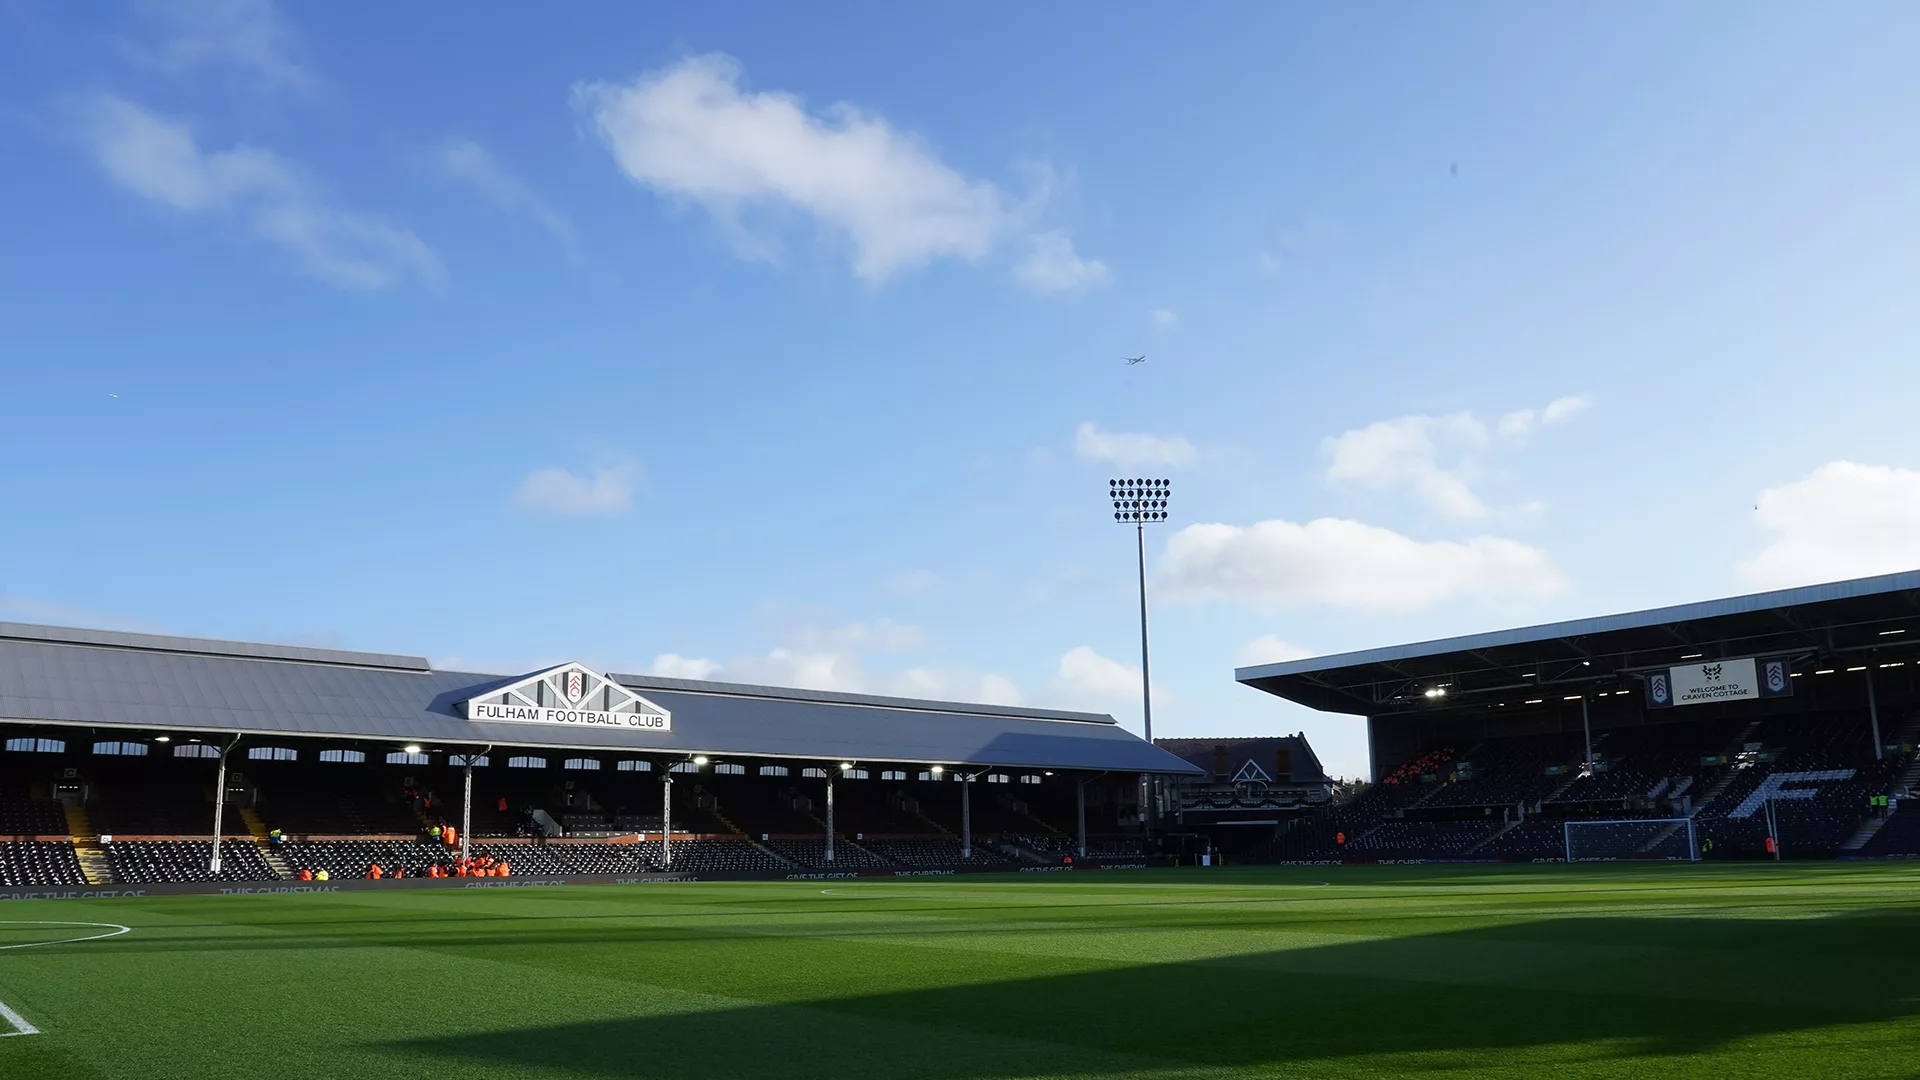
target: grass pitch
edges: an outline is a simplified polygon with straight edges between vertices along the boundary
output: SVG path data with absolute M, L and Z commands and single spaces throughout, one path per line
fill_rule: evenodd
M 115 923 L 131 932 L 90 941 L 0 950 L 0 1000 L 39 1034 L 0 1038 L 0 1078 L 102 1077 L 712 1078 L 1311 1077 L 1920 1077 L 1920 865 L 1733 866 L 1240 869 L 898 880 L 396 892 L 0 903 L 0 947 L 110 932 L 26 920 Z

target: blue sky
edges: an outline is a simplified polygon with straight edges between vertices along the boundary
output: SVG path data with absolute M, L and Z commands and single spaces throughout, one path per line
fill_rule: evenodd
M 1300 712 L 1232 682 L 1235 665 L 1920 566 L 1920 302 L 1920 18 L 1905 4 L 1315 8 L 1303 6 L 808 6 L 468 5 L 459 12 L 229 0 L 98 6 L 0 0 L 0 358 L 8 420 L 0 429 L 0 617 L 426 653 L 440 663 L 506 672 L 567 658 L 616 669 L 1097 709 L 1139 726 L 1133 537 L 1106 517 L 1110 476 L 1171 477 L 1174 519 L 1148 536 L 1159 735 L 1307 732 L 1335 772 L 1365 771 L 1359 721 Z

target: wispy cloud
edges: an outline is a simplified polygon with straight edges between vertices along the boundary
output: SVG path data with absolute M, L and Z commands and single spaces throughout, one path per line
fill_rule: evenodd
M 379 289 L 409 277 L 437 281 L 442 267 L 432 248 L 407 229 L 340 206 L 296 164 L 272 152 L 244 145 L 217 151 L 202 150 L 189 126 L 117 97 L 101 96 L 81 109 L 78 136 L 110 179 L 131 193 L 178 212 L 237 220 L 255 237 L 285 249 L 305 273 L 341 288 Z
M 1109 272 L 1101 261 L 1079 257 L 1070 238 L 1063 230 L 1051 230 L 1028 238 L 1028 253 L 1015 268 L 1015 277 L 1036 292 L 1062 292 L 1080 290 L 1105 283 Z
M 1415 539 L 1385 528 L 1345 519 L 1323 518 L 1301 524 L 1273 519 L 1245 527 L 1219 523 L 1191 525 L 1172 534 L 1156 573 L 1168 599 L 1189 602 L 1227 599 L 1262 611 L 1313 605 L 1382 614 L 1421 611 L 1443 601 L 1459 599 L 1498 603 L 1526 602 L 1557 595 L 1567 587 L 1564 576 L 1543 551 L 1511 539 L 1483 536 L 1464 541 Z
M 1435 509 L 1451 518 L 1485 517 L 1492 511 L 1472 489 L 1483 456 L 1496 448 L 1515 448 L 1540 428 L 1564 423 L 1588 407 L 1586 398 L 1562 397 L 1539 409 L 1524 409 L 1506 413 L 1492 427 L 1471 413 L 1460 412 L 1443 416 L 1415 415 L 1381 421 L 1323 440 L 1323 450 L 1329 459 L 1327 478 L 1337 482 L 1353 482 L 1380 488 L 1407 487 Z
M 1150 319 L 1157 328 L 1164 329 L 1170 329 L 1178 323 L 1178 314 L 1172 310 L 1165 308 L 1156 308 L 1149 312 Z
M 1083 422 L 1075 430 L 1075 454 L 1082 459 L 1126 466 L 1164 466 L 1174 468 L 1190 466 L 1197 460 L 1198 454 L 1194 446 L 1185 437 L 1138 433 L 1104 432 L 1091 422 Z
M 752 684 L 1006 705 L 1018 704 L 1023 697 L 1015 681 L 994 673 L 915 665 L 883 671 L 870 670 L 868 659 L 874 653 L 905 653 L 921 648 L 925 637 L 919 628 L 884 620 L 800 627 L 781 644 L 765 652 L 742 654 L 724 662 L 672 653 L 662 654 L 652 664 L 651 673 L 667 677 L 721 680 Z
M 135 7 L 154 30 L 155 40 L 123 43 L 126 51 L 135 61 L 176 76 L 207 68 L 233 69 L 270 89 L 309 91 L 320 81 L 300 59 L 304 49 L 299 33 L 270 0 L 144 0 Z
M 574 101 L 629 178 L 665 196 L 688 200 L 707 211 L 746 258 L 770 258 L 778 249 L 779 226 L 797 214 L 850 245 L 855 275 L 876 282 L 937 259 L 984 260 L 1006 237 L 1025 235 L 1029 248 L 1016 276 L 1038 290 L 1075 288 L 1105 276 L 1104 265 L 1078 256 L 1065 232 L 1027 233 L 1028 207 L 1019 205 L 991 182 L 966 176 L 942 160 L 925 141 L 869 110 L 841 102 L 815 113 L 795 94 L 743 89 L 741 65 L 729 56 L 714 54 L 689 58 L 626 82 L 588 82 L 575 86 Z
M 567 516 L 582 516 L 626 513 L 632 509 L 632 494 L 639 477 L 639 468 L 629 462 L 597 469 L 586 475 L 576 474 L 562 467 L 548 467 L 535 470 L 522 479 L 516 490 L 516 502 L 525 509 Z
M 451 137 L 441 142 L 434 150 L 434 162 L 443 175 L 472 189 L 485 201 L 503 211 L 523 216 L 537 224 L 570 250 L 576 247 L 576 232 L 569 219 L 553 207 L 483 145 L 471 138 Z

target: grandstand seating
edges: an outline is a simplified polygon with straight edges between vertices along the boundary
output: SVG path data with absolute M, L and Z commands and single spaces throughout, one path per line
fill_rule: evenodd
M 842 838 L 836 840 L 834 847 L 834 860 L 830 865 L 825 858 L 825 837 L 814 839 L 776 838 L 764 842 L 765 847 L 777 855 L 799 866 L 840 870 L 893 869 L 897 864 Z
M 976 844 L 970 855 L 963 857 L 959 838 L 943 837 L 928 838 L 896 838 L 880 839 L 868 838 L 859 842 L 864 848 L 895 864 L 912 868 L 946 868 L 964 866 L 1011 866 L 1014 861 L 986 844 Z
M 1909 800 L 1903 803 L 1860 850 L 1859 855 L 1871 857 L 1920 857 L 1920 800 Z
M 1903 754 L 1876 761 L 1863 711 L 1847 710 L 1748 720 L 1728 719 L 1650 725 L 1595 733 L 1595 757 L 1607 767 L 1583 776 L 1578 767 L 1585 748 L 1578 732 L 1484 740 L 1461 753 L 1439 747 L 1408 762 L 1352 800 L 1302 816 L 1280 829 L 1273 840 L 1240 855 L 1243 860 L 1288 860 L 1428 858 L 1551 859 L 1565 857 L 1563 820 L 1677 816 L 1676 806 L 1694 806 L 1696 836 L 1711 859 L 1765 856 L 1765 814 L 1741 808 L 1774 774 L 1812 773 L 1819 779 L 1775 781 L 1795 793 L 1774 800 L 1780 844 L 1788 857 L 1829 858 L 1858 830 L 1872 796 L 1885 792 L 1910 758 Z M 1864 853 L 1914 846 L 1905 836 L 1920 825 L 1910 821 L 1884 827 Z M 1525 804 L 1528 817 L 1442 821 L 1476 806 L 1503 808 Z M 1621 837 L 1642 836 L 1644 828 L 1622 826 Z
M 1497 820 L 1477 819 L 1449 821 L 1420 821 L 1397 819 L 1383 822 L 1349 843 L 1346 850 L 1350 856 L 1382 859 L 1437 859 L 1466 858 L 1472 850 L 1493 836 L 1501 826 Z
M 121 883 L 142 884 L 177 882 L 249 882 L 277 880 L 279 876 L 267 863 L 252 841 L 226 840 L 221 845 L 222 869 L 217 875 L 208 868 L 211 851 L 211 841 L 118 841 L 104 845 L 115 876 Z
M 0 842 L 0 886 L 80 885 L 86 882 L 71 843 L 55 841 Z
M 1065 856 L 1078 854 L 1078 836 L 1055 834 L 1033 835 L 1021 834 L 1006 838 L 1051 862 Z M 1106 837 L 1090 835 L 1087 839 L 1086 857 L 1091 858 L 1137 858 L 1143 855 L 1142 841 L 1136 837 Z
M 54 836 L 65 835 L 68 830 L 63 808 L 59 803 L 48 800 L 37 800 L 14 796 L 0 795 L 0 836 Z

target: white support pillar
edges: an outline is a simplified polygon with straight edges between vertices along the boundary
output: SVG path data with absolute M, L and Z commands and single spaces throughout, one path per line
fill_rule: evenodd
M 825 862 L 832 863 L 835 859 L 835 827 L 833 774 L 831 766 L 827 770 L 825 807 L 827 833 L 825 851 Z
M 1877 761 L 1883 759 L 1884 749 L 1877 708 L 1877 699 L 1872 666 L 1869 662 L 1866 672 L 1867 697 L 1874 756 Z
M 471 832 L 473 786 L 473 755 L 469 752 L 465 760 L 463 810 L 460 837 L 460 857 L 463 864 L 468 860 L 470 852 L 469 848 Z
M 669 869 L 672 863 L 671 848 L 671 800 L 672 776 L 671 765 L 667 765 L 662 776 L 663 792 L 662 839 L 662 866 Z
M 973 779 L 972 775 L 962 774 L 960 778 L 962 785 L 962 829 L 961 842 L 963 859 L 970 859 L 972 854 L 972 840 L 970 802 L 970 792 Z
M 1591 772 L 1593 764 L 1592 743 L 1590 724 L 1588 697 L 1583 694 L 1581 698 L 1582 717 L 1585 752 L 1584 762 L 1586 770 Z
M 222 749 L 218 761 L 216 785 L 216 795 L 213 828 L 212 851 L 209 867 L 211 872 L 218 876 L 222 869 L 222 859 L 221 848 L 223 836 L 223 820 L 226 791 L 226 762 L 228 753 L 238 745 L 237 736 L 228 746 Z
M 1077 783 L 1076 792 L 1077 855 L 1084 860 L 1087 854 L 1086 833 L 1086 805 L 1085 788 L 1090 779 L 1083 779 Z

